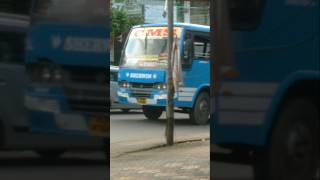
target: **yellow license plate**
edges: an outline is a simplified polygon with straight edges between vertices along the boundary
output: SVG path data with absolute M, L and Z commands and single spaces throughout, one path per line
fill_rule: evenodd
M 108 137 L 109 135 L 109 123 L 106 119 L 106 117 L 93 117 L 90 121 L 90 131 L 93 135 L 98 136 Z
M 147 104 L 146 103 L 146 98 L 138 98 L 137 100 L 138 104 L 143 105 Z

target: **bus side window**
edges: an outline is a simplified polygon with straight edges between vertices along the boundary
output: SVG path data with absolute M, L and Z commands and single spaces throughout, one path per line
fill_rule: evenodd
M 210 39 L 207 37 L 200 35 L 195 35 L 194 37 L 193 48 L 194 46 L 193 60 L 209 60 L 210 56 Z

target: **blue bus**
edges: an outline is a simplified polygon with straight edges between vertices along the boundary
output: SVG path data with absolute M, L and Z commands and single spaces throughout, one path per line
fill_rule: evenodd
M 30 136 L 34 137 L 41 134 L 41 138 L 34 142 L 34 149 L 40 149 L 41 154 L 48 155 L 52 154 L 56 155 L 70 149 L 99 149 L 108 142 L 103 142 L 103 138 L 107 138 L 109 125 L 107 116 L 109 105 L 108 106 L 109 89 L 108 68 L 109 64 L 108 41 L 109 34 L 108 21 L 108 15 L 109 9 L 107 1 L 103 0 L 32 0 L 30 27 L 27 40 L 25 64 L 26 62 L 27 85 L 25 93 L 25 104 L 27 111 L 27 118 L 29 122 L 29 128 L 32 133 Z
M 216 85 L 214 89 L 215 109 L 212 115 L 213 121 L 211 135 L 212 143 L 228 148 L 243 155 L 253 154 L 254 160 L 254 171 L 257 179 L 316 179 L 317 169 L 319 174 L 319 126 L 320 122 L 319 105 L 319 87 L 320 75 L 319 52 L 319 0 L 264 0 L 232 1 L 216 0 L 212 5 L 211 16 L 215 30 L 212 37 L 217 46 L 213 49 L 215 53 L 215 65 L 213 70 L 216 75 L 211 81 Z
M 119 87 L 118 92 L 119 102 L 126 104 L 137 104 L 141 105 L 145 116 L 149 119 L 158 119 L 165 109 L 167 96 L 167 91 L 166 87 L 167 79 L 167 52 L 168 48 L 167 37 L 168 35 L 167 24 L 147 24 L 133 27 L 128 37 L 123 50 L 118 78 Z M 209 117 L 209 80 L 210 66 L 209 62 L 210 52 L 210 40 L 209 36 L 210 30 L 210 26 L 178 23 L 174 25 L 175 53 L 174 67 L 175 86 L 174 105 L 178 111 L 182 112 L 189 113 L 191 121 L 196 124 L 207 124 Z

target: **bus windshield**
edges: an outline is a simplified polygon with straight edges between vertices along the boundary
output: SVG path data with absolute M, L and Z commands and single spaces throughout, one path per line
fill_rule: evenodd
M 106 0 L 35 0 L 32 7 L 32 18 L 33 22 L 36 21 L 46 22 L 71 23 L 81 23 L 100 24 L 106 23 L 107 9 Z
M 166 27 L 147 27 L 143 28 L 136 28 L 132 30 L 130 34 L 124 51 L 122 65 L 124 67 L 149 68 L 166 68 L 168 60 L 167 54 L 168 48 L 168 42 L 167 40 L 168 32 Z M 178 43 L 181 35 L 181 28 L 174 28 L 174 34 L 176 42 Z

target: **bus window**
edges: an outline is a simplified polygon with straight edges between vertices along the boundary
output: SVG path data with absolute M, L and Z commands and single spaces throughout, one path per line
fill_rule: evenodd
M 0 12 L 3 13 L 7 13 L 19 15 L 28 15 L 29 13 L 30 8 L 31 0 L 16 1 L 17 0 L 1 0 L 0 5 Z
M 193 49 L 193 59 L 198 60 L 209 60 L 210 56 L 210 41 L 208 37 L 197 35 L 194 36 Z
M 264 3 L 264 0 L 230 0 L 230 5 L 229 3 L 230 11 L 230 17 L 231 25 L 232 29 L 237 30 L 249 30 L 257 28 L 259 26 L 261 18 L 261 15 Z
M 39 0 L 34 2 L 32 12 L 33 19 L 37 21 L 46 21 L 46 22 L 50 21 L 66 23 L 75 23 L 98 24 L 106 24 L 107 11 L 107 7 L 104 2 L 106 1 L 104 0 L 49 0 Z

